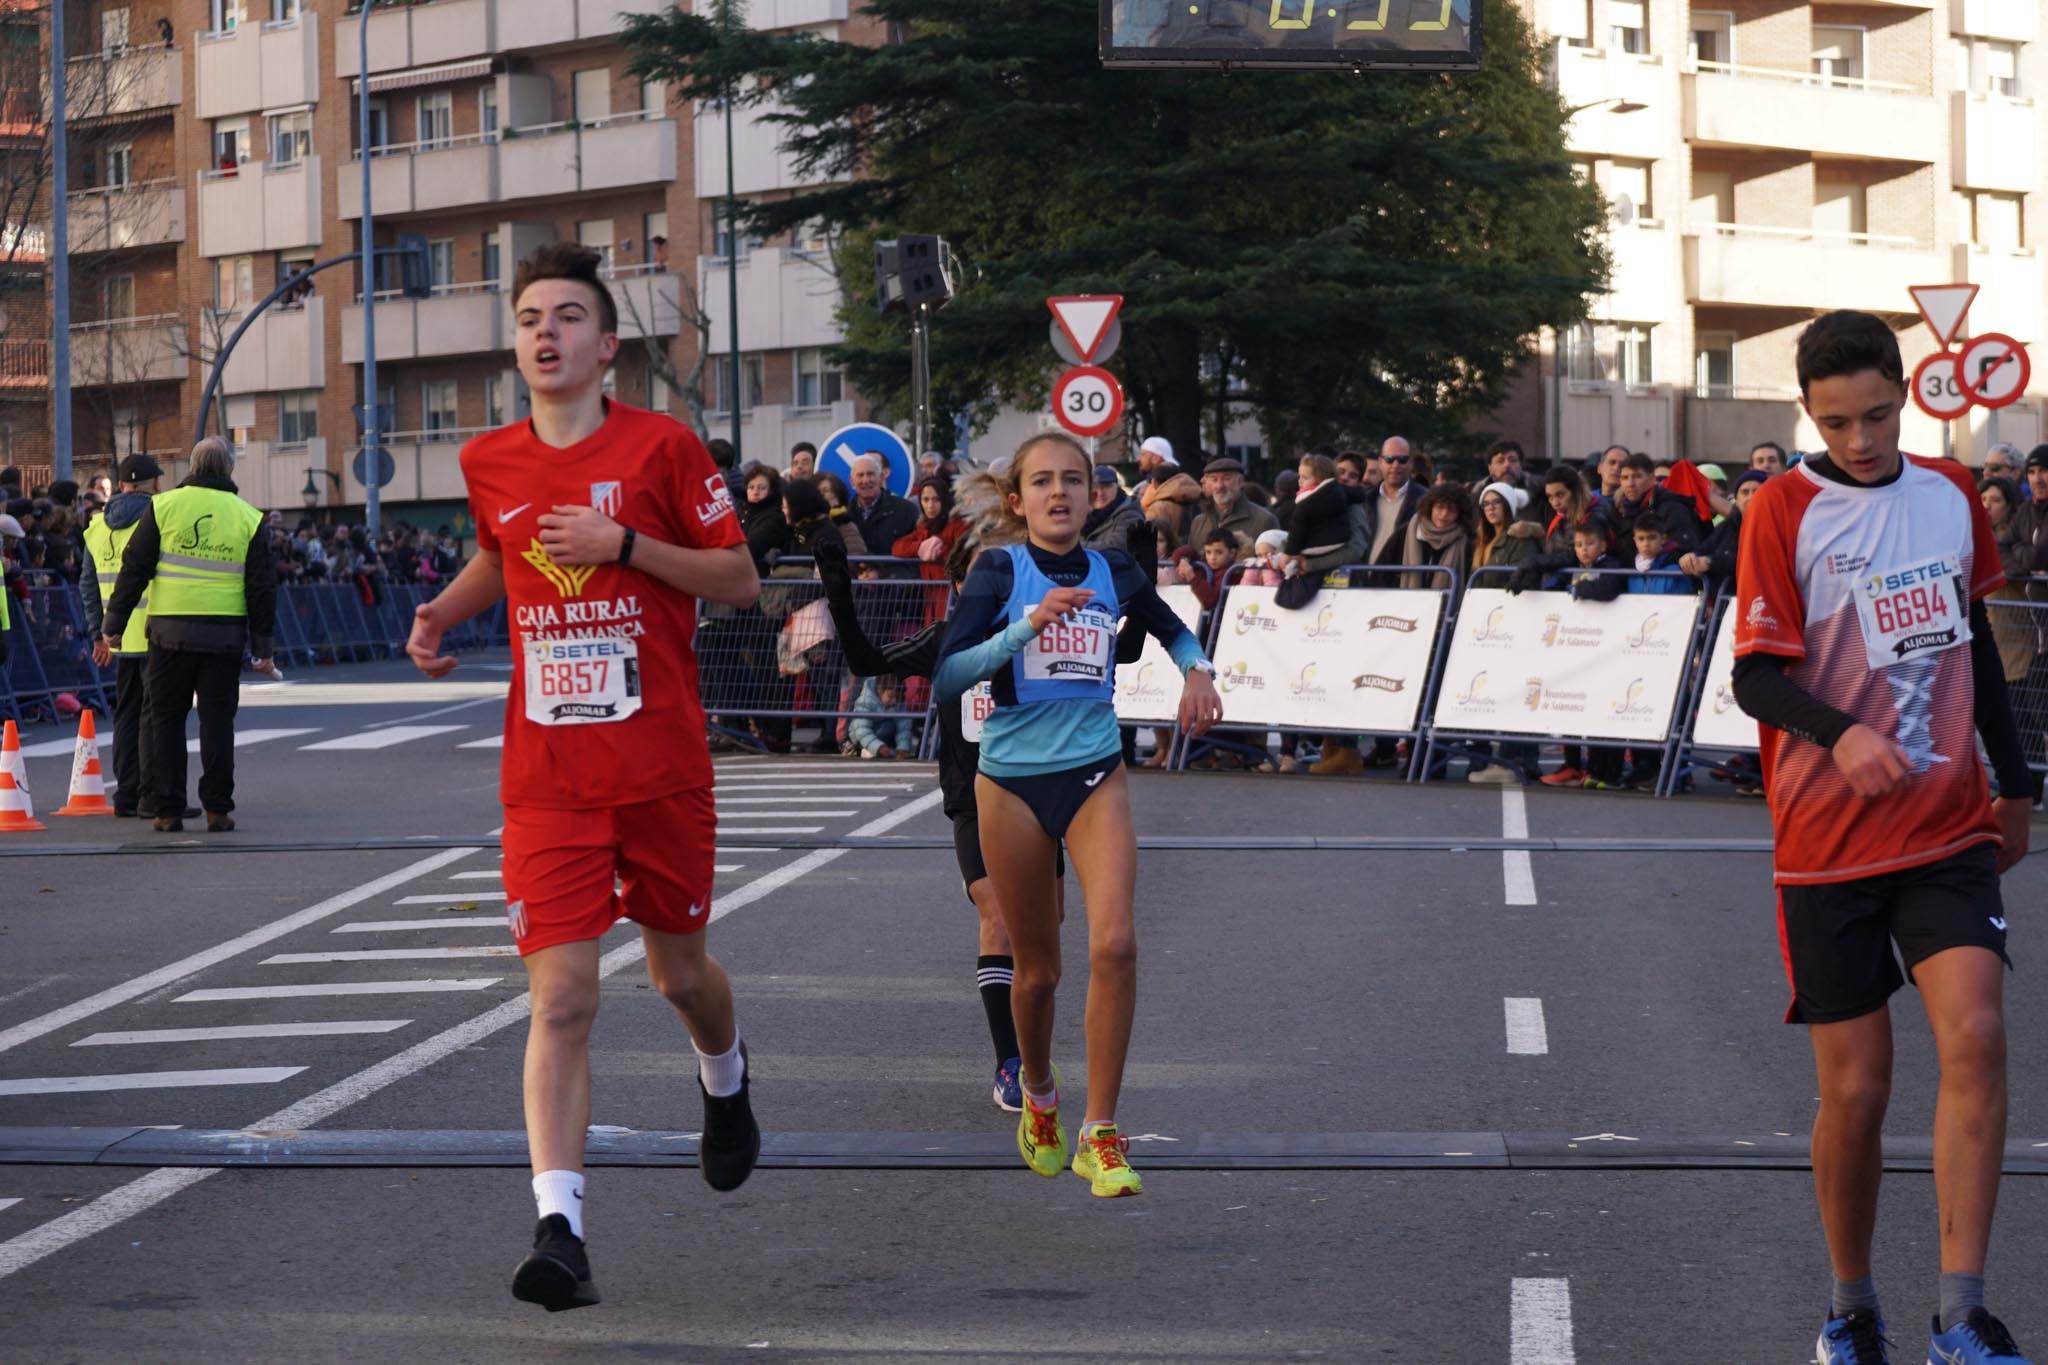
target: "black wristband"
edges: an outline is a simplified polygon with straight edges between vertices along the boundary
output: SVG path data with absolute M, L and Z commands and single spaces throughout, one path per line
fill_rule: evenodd
M 620 551 L 616 562 L 622 566 L 629 564 L 634 550 L 637 537 L 636 531 L 630 527 L 625 527 L 623 531 L 622 541 Z

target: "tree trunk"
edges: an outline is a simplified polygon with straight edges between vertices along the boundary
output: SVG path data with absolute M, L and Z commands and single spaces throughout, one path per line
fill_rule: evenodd
M 1200 334 L 1197 328 L 1183 324 L 1158 324 L 1155 335 L 1160 366 L 1154 387 L 1154 400 L 1161 429 L 1173 445 L 1177 460 L 1187 471 L 1199 477 L 1201 467 L 1203 398 L 1200 376 Z

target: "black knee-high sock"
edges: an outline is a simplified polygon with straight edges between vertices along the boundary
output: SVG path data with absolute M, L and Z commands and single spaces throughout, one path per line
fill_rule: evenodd
M 979 991 L 986 1013 L 991 1037 L 999 1064 L 1019 1055 L 1015 1026 L 1011 1010 L 1011 988 L 1014 971 L 1014 958 L 1010 956 L 984 955 L 977 958 L 977 975 Z

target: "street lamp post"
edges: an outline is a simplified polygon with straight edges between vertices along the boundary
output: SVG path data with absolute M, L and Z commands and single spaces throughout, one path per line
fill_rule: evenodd
M 360 271 L 363 283 L 363 392 L 365 519 L 367 531 L 373 541 L 380 531 L 381 417 L 377 379 L 375 328 L 376 283 L 375 271 L 371 164 L 368 47 L 368 24 L 377 0 L 364 0 L 359 15 L 358 128 L 361 163 Z
M 68 151 L 65 22 L 64 0 L 50 0 L 52 177 L 53 181 L 50 282 L 52 294 L 53 425 L 52 430 L 54 478 L 64 481 L 73 477 L 73 451 L 70 270 L 68 256 Z
M 734 160 L 735 82 L 727 82 L 724 114 L 726 195 L 725 204 L 727 234 L 729 384 L 728 401 L 731 441 L 736 468 L 742 447 L 740 395 L 740 364 L 737 272 L 738 238 L 736 184 Z M 734 0 L 720 0 L 720 25 L 730 34 Z

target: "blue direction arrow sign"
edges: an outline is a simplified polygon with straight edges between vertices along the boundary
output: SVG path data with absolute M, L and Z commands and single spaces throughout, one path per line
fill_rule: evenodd
M 818 471 L 833 473 L 851 486 L 851 465 L 862 454 L 875 454 L 884 457 L 886 471 L 885 487 L 899 496 L 908 496 L 915 472 L 913 457 L 905 442 L 888 428 L 874 423 L 854 423 L 835 431 L 821 443 L 817 465 Z
M 353 458 L 352 471 L 357 482 L 365 487 L 374 486 L 380 488 L 388 486 L 395 477 L 396 469 L 395 461 L 387 449 L 380 446 L 377 451 L 378 463 L 374 481 L 368 476 L 367 459 L 370 452 L 366 449 L 359 449 Z

